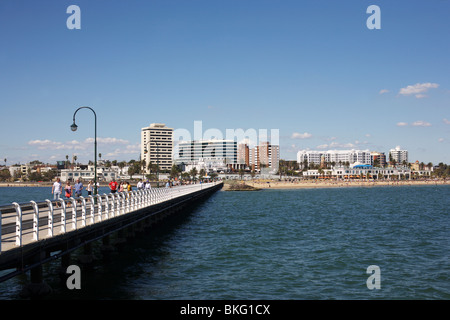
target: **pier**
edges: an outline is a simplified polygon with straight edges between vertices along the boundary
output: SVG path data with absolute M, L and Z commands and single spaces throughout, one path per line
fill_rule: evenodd
M 68 267 L 70 259 L 70 253 L 80 248 L 84 249 L 86 262 L 92 261 L 91 252 L 91 243 L 101 240 L 105 250 L 113 248 L 137 231 L 146 229 L 175 214 L 182 213 L 185 207 L 194 204 L 201 199 L 209 196 L 222 187 L 223 182 L 212 182 L 167 188 L 156 188 L 75 198 L 39 202 L 17 203 L 0 207 L 0 283 L 30 270 L 30 296 L 37 295 L 44 290 L 42 280 L 42 265 L 53 260 L 60 258 L 62 267 Z M 113 233 L 117 238 L 115 244 L 110 241 Z

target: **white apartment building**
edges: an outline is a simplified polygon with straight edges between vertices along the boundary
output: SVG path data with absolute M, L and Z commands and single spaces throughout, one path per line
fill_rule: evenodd
M 308 164 L 313 163 L 319 165 L 323 162 L 327 162 L 329 163 L 334 162 L 337 164 L 343 164 L 347 162 L 351 165 L 352 164 L 357 162 L 363 164 L 372 164 L 372 156 L 369 150 L 353 150 L 338 150 L 318 151 L 304 150 L 298 151 L 297 156 L 297 161 L 300 165 L 306 160 Z
M 201 161 L 212 162 L 222 162 L 226 164 L 237 164 L 237 143 L 232 140 L 218 140 L 215 139 L 211 140 L 189 141 L 180 141 L 178 145 L 178 153 L 176 162 L 188 164 L 189 163 Z
M 170 170 L 172 166 L 173 138 L 173 128 L 168 128 L 165 124 L 159 123 L 152 123 L 149 127 L 141 128 L 141 159 L 146 161 L 146 173 L 150 172 L 148 168 L 148 164 L 157 164 L 161 170 Z
M 400 146 L 398 146 L 394 149 L 391 149 L 389 152 L 390 158 L 392 158 L 392 160 L 395 160 L 397 164 L 402 164 L 404 160 L 407 164 L 408 162 L 408 151 L 406 150 L 402 150 Z

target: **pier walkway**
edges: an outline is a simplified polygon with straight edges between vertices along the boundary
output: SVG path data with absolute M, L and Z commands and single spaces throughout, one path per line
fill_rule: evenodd
M 112 194 L 105 194 L 92 196 L 39 202 L 17 203 L 0 207 L 0 270 L 17 269 L 6 276 L 0 276 L 0 282 L 31 269 L 51 260 L 68 253 L 93 241 L 107 238 L 111 234 L 130 227 L 145 227 L 153 224 L 190 204 L 195 204 L 195 200 L 209 195 L 222 187 L 222 182 L 213 182 L 165 188 L 154 188 Z

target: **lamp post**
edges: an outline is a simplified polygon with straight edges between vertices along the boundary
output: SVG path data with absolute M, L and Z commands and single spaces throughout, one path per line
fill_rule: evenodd
M 85 109 L 83 108 L 90 109 L 94 114 L 95 121 L 94 144 L 94 195 L 97 195 L 97 144 L 97 117 L 95 112 L 92 108 L 85 106 L 79 108 L 74 112 L 73 119 L 73 123 L 70 127 L 72 131 L 76 131 L 78 127 L 75 122 L 75 116 L 77 112 L 81 109 Z

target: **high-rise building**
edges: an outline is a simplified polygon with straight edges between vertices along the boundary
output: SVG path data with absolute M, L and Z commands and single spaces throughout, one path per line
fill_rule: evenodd
M 389 161 L 394 160 L 397 164 L 408 163 L 408 151 L 406 150 L 402 150 L 400 146 L 398 146 L 394 149 L 391 149 L 389 152 Z
M 145 161 L 146 173 L 150 172 L 148 168 L 149 164 L 154 164 L 158 165 L 160 170 L 170 170 L 172 166 L 173 134 L 173 128 L 168 128 L 165 124 L 157 123 L 152 123 L 149 127 L 141 128 L 141 159 Z
M 238 164 L 245 164 L 246 166 L 250 166 L 250 150 L 248 145 L 244 143 L 242 143 L 238 145 L 238 153 L 237 160 Z
M 177 163 L 185 163 L 185 164 L 196 161 L 204 160 L 209 161 L 211 160 L 224 162 L 226 164 L 237 164 L 237 143 L 232 140 L 216 140 L 186 141 L 179 141 L 178 148 Z
M 255 146 L 252 150 L 250 159 L 252 170 L 259 170 L 264 167 L 265 168 L 269 168 L 273 171 L 278 171 L 280 158 L 279 151 L 279 145 L 270 145 L 269 142 L 262 142 L 259 146 Z
M 384 167 L 386 164 L 386 156 L 384 152 L 371 152 L 372 160 L 372 165 L 379 167 Z

